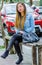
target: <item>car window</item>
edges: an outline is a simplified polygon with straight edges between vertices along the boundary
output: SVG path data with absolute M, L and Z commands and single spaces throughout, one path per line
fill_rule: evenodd
M 37 13 L 42 14 L 42 6 L 38 6 L 39 10 L 39 12 Z
M 9 5 L 11 6 L 7 6 L 6 8 L 6 12 L 7 16 L 9 14 L 16 14 L 16 5 Z

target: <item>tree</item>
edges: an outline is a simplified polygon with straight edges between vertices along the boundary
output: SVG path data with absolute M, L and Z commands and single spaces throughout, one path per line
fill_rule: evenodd
M 32 6 L 33 2 L 33 0 L 30 0 L 30 6 Z
M 0 17 L 0 23 L 1 31 L 3 39 L 4 39 L 4 30 L 1 18 L 1 15 Z M 0 12 L 3 6 L 4 0 L 2 0 L 1 7 L 0 8 Z
M 3 6 L 4 0 L 2 0 L 1 6 L 0 9 L 1 10 Z
M 40 6 L 42 6 L 42 0 L 40 0 Z
M 13 0 L 10 0 L 10 3 L 13 3 Z
M 8 0 L 5 1 L 8 2 Z

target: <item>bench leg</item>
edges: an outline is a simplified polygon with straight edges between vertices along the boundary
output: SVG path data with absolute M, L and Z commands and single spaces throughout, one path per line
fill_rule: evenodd
M 15 54 L 16 52 L 14 47 L 12 47 L 10 51 L 10 54 L 14 54 L 13 53 Z M 10 40 L 5 39 L 5 46 L 6 50 L 8 46 L 8 41 Z
M 32 61 L 33 59 L 32 65 L 37 65 L 37 61 L 36 54 L 36 46 L 33 46 L 32 49 L 32 59 L 33 57 Z
M 9 40 L 5 39 L 5 49 L 7 49 L 8 45 L 8 41 Z
M 23 52 L 22 49 L 22 43 L 19 44 L 21 52 L 22 53 Z
M 38 51 L 38 53 L 39 65 L 42 65 L 42 46 L 39 46 Z
M 10 49 L 10 54 L 15 54 L 16 52 L 14 46 Z

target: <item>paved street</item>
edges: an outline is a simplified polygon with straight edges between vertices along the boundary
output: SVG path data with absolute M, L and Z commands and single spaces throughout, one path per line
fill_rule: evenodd
M 0 46 L 4 45 L 4 42 L 2 38 L 0 38 Z
M 2 59 L 1 57 L 0 58 L 0 65 L 17 65 L 15 63 L 17 59 L 17 55 L 15 54 L 16 55 L 12 54 L 14 55 L 9 55 L 6 59 Z M 23 62 L 19 65 L 32 65 L 32 60 L 31 55 L 31 51 L 29 49 L 30 52 L 26 54 L 25 52 L 23 55 L 24 59 Z M 3 52 L 1 50 L 0 53 L 1 53 L 0 56 L 2 56 L 1 55 Z
M 31 55 L 32 50 L 29 46 L 28 48 L 23 46 L 23 56 L 24 60 L 23 61 L 20 65 L 32 65 L 32 53 Z M 17 54 L 9 54 L 9 55 L 6 59 L 2 59 L 1 56 L 0 59 L 0 65 L 17 65 L 15 63 L 18 58 Z M 3 54 L 4 50 L 5 49 L 1 50 L 0 49 L 0 57 L 1 55 Z M 28 52 L 29 50 L 29 54 Z

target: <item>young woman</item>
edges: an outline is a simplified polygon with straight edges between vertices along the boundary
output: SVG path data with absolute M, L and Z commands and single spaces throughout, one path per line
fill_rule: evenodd
M 24 33 L 25 32 L 29 33 L 30 32 L 35 32 L 34 25 L 34 19 L 32 15 L 26 12 L 26 7 L 24 3 L 19 2 L 18 4 L 17 2 L 16 11 L 16 22 L 15 26 L 16 34 L 13 35 L 6 50 L 3 55 L 1 55 L 2 58 L 6 58 L 8 56 L 10 48 L 14 45 L 16 51 L 19 58 L 17 62 L 16 63 L 16 64 L 20 64 L 22 62 L 23 58 L 22 54 L 21 53 L 20 46 L 19 48 L 19 43 L 22 42 L 23 38 L 22 36 Z

